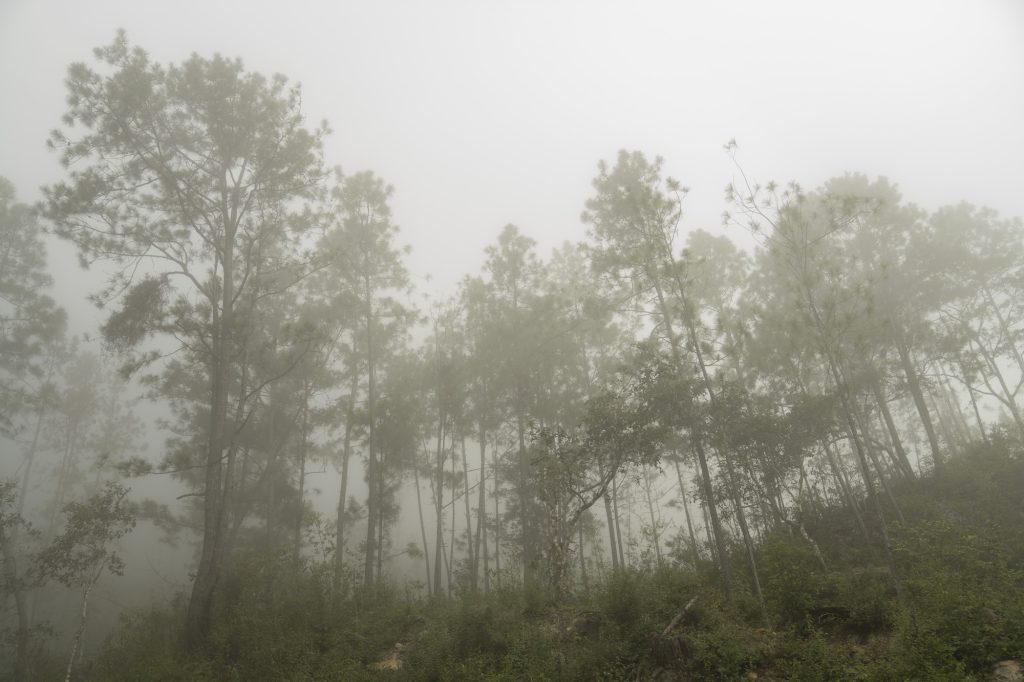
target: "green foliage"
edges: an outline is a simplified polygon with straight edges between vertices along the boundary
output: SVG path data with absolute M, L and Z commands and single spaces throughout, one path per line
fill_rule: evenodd
M 107 570 L 117 575 L 122 575 L 124 563 L 112 546 L 115 542 L 133 529 L 135 525 L 135 513 L 126 498 L 129 491 L 119 483 L 111 482 L 106 484 L 102 491 L 82 502 L 70 502 L 64 509 L 66 521 L 64 530 L 37 556 L 36 571 L 42 581 L 53 577 L 69 587 L 87 585 L 96 580 L 102 571 Z
M 19 417 L 33 408 L 40 409 L 45 393 L 45 368 L 50 350 L 63 339 L 66 323 L 66 314 L 45 291 L 52 285 L 52 278 L 46 271 L 46 254 L 35 212 L 27 205 L 16 203 L 14 187 L 4 178 L 0 176 L 0 436 L 14 436 L 23 428 Z
M 806 542 L 788 535 L 776 534 L 767 539 L 759 548 L 759 563 L 768 608 L 777 616 L 780 625 L 802 627 L 813 617 L 812 610 L 823 598 L 827 583 L 825 573 L 811 549 Z

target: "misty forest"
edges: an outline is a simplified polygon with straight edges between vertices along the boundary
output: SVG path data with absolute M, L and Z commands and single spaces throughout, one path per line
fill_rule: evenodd
M 813 187 L 754 174 L 745 147 L 717 140 L 732 172 L 721 178 L 721 225 L 686 224 L 688 187 L 653 150 L 615 149 L 594 160 L 575 242 L 543 250 L 527 225 L 489 225 L 496 237 L 451 293 L 439 296 L 410 276 L 407 248 L 391 207 L 403 188 L 324 153 L 330 129 L 293 81 L 211 53 L 158 62 L 123 33 L 66 70 L 64 109 L 39 114 L 57 126 L 45 143 L 63 168 L 40 192 L 0 178 L 0 551 L 0 679 L 20 680 L 1021 680 L 1024 645 L 1024 224 L 955 195 L 943 206 L 924 210 L 891 179 L 848 172 Z M 73 249 L 89 276 L 94 328 L 72 333 L 46 255 L 57 242 Z

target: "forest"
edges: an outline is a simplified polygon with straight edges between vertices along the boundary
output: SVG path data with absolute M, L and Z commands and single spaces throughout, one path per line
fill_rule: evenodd
M 752 177 L 735 140 L 722 146 L 735 174 L 723 179 L 722 226 L 684 227 L 688 188 L 653 154 L 625 149 L 598 160 L 580 217 L 583 239 L 544 254 L 527 230 L 508 223 L 450 297 L 427 296 L 413 284 L 388 182 L 371 171 L 342 171 L 323 153 L 328 124 L 311 125 L 299 86 L 216 54 L 160 64 L 121 34 L 66 72 L 66 111 L 46 144 L 63 168 L 36 203 L 20 203 L 13 183 L 0 178 L 0 444 L 9 477 L 0 482 L 0 680 L 1024 680 L 1024 222 L 966 202 L 922 210 L 888 178 L 846 173 L 813 188 Z M 47 264 L 47 239 L 73 244 L 82 266 L 105 279 L 90 295 L 98 319 L 92 335 L 71 334 Z M 147 570 L 185 576 L 175 595 L 95 621 L 97 592 Z M 141 533 L 164 548 L 162 565 L 139 565 L 123 547 Z

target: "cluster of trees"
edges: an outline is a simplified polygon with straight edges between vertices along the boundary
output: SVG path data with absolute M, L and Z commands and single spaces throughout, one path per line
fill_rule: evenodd
M 661 161 L 630 151 L 600 165 L 582 216 L 588 239 L 542 258 L 534 241 L 510 224 L 486 251 L 482 271 L 464 279 L 453 297 L 417 311 L 389 207 L 392 189 L 373 173 L 330 173 L 321 154 L 326 127 L 306 127 L 298 87 L 246 71 L 240 61 L 193 56 L 181 65 L 161 66 L 121 36 L 97 52 L 98 71 L 78 63 L 69 69 L 66 127 L 50 139 L 67 169 L 65 181 L 48 187 L 39 210 L 58 236 L 76 243 L 84 264 L 115 264 L 114 276 L 95 300 L 112 309 L 101 329 L 105 346 L 173 411 L 165 457 L 158 463 L 130 455 L 125 439 L 96 449 L 134 475 L 170 472 L 189 488 L 177 522 L 198 528 L 200 541 L 186 624 L 189 639 L 202 641 L 233 559 L 243 547 L 282 552 L 301 567 L 317 525 L 307 481 L 324 464 L 340 471 L 337 514 L 327 544 L 335 590 L 380 582 L 398 554 L 422 558 L 424 585 L 431 595 L 491 589 L 496 580 L 549 585 L 562 596 L 597 566 L 672 561 L 713 568 L 727 595 L 740 580 L 763 602 L 754 545 L 771 532 L 789 532 L 817 548 L 805 518 L 832 505 L 854 509 L 863 543 L 888 561 L 894 586 L 900 584 L 888 543 L 887 522 L 901 515 L 890 489 L 932 471 L 974 438 L 1022 437 L 1024 231 L 1020 223 L 962 203 L 928 213 L 903 200 L 893 183 L 852 174 L 811 191 L 750 183 L 737 164 L 738 183 L 728 187 L 726 223 L 754 234 L 760 246 L 749 254 L 724 237 L 681 229 L 686 188 L 663 174 Z M 15 426 L 22 414 L 41 419 L 55 357 L 46 344 L 64 322 L 52 301 L 38 293 L 47 280 L 29 209 L 8 203 L 4 207 L 4 297 L 17 301 L 3 319 L 4 425 L 22 435 L 41 428 Z M 393 529 L 414 494 L 421 540 L 396 551 Z M 63 428 L 98 422 L 95 413 L 75 415 Z M 992 405 L 1003 408 L 997 421 L 983 415 Z M 353 462 L 366 487 L 352 485 Z M 86 380 L 101 395 L 117 392 Z
M 99 354 L 86 349 L 87 343 L 67 335 L 66 314 L 45 291 L 53 282 L 46 270 L 44 245 L 34 209 L 17 201 L 11 183 L 0 177 L 0 431 L 4 450 L 21 451 L 15 479 L 0 481 L 0 588 L 5 614 L 4 642 L 9 644 L 15 679 L 30 679 L 32 662 L 52 619 L 61 620 L 54 586 L 81 590 L 80 614 L 72 639 L 67 675 L 78 658 L 91 591 L 104 573 L 119 574 L 122 564 L 112 545 L 134 526 L 136 511 L 126 500 L 127 490 L 118 481 L 117 462 L 139 451 L 142 425 L 124 400 L 124 385 Z M 9 465 L 17 459 L 11 451 Z

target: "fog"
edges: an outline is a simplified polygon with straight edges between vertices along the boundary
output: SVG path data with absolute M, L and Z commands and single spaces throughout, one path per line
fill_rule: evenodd
M 56 670 L 86 674 L 125 614 L 160 608 L 182 620 L 189 651 L 209 633 L 233 581 L 268 556 L 290 557 L 296 573 L 324 580 L 338 599 L 380 582 L 416 599 L 463 596 L 500 582 L 550 582 L 554 603 L 612 570 L 675 563 L 711 573 L 731 600 L 729 553 L 750 564 L 750 593 L 771 623 L 772 592 L 762 593 L 755 556 L 780 529 L 824 546 L 803 514 L 853 513 L 900 599 L 901 568 L 886 526 L 902 516 L 899 483 L 932 477 L 982 442 L 1019 458 L 1021 418 L 1020 216 L 1024 216 L 1024 6 L 1017 2 L 726 3 L 214 2 L 145 3 L 0 0 L 0 176 L 11 184 L 5 203 L 0 418 L 0 542 L 6 550 L 2 626 L 27 676 L 27 625 L 53 627 L 32 635 L 35 674 Z M 173 138 L 165 165 L 128 132 L 74 147 L 92 128 L 87 112 L 62 122 L 68 110 L 105 99 L 68 68 L 79 61 L 105 78 L 116 70 L 118 30 L 162 68 L 220 54 L 252 73 L 283 76 L 302 90 L 266 128 L 294 143 L 289 161 L 260 161 L 296 172 L 268 190 L 240 155 L 216 168 L 244 200 L 236 246 L 213 225 L 203 192 L 175 207 L 206 142 Z M 772 427 L 791 436 L 813 421 L 816 436 L 778 446 L 798 467 L 741 453 Z M 72 537 L 74 504 L 97 499 L 106 490 L 107 537 Z M 64 581 L 73 543 L 116 550 L 117 560 L 101 553 Z M 127 107 L 124 128 L 172 125 L 139 102 Z M 180 83 L 147 101 L 197 115 Z M 212 521 L 201 499 L 216 483 L 222 517 Z M 703 416 L 677 422 L 658 409 L 670 404 Z M 93 167 L 105 172 L 106 194 L 81 179 Z M 139 225 L 180 232 L 132 241 Z M 253 112 L 246 140 L 272 136 Z M 121 503 L 137 524 L 114 537 Z M 800 406 L 818 399 L 832 421 Z M 46 250 L 45 265 L 33 265 L 35 243 Z M 113 45 L 105 66 L 92 50 Z M 339 526 L 339 488 L 349 502 Z M 93 301 L 115 279 L 102 308 Z M 235 257 L 238 282 L 223 269 Z

